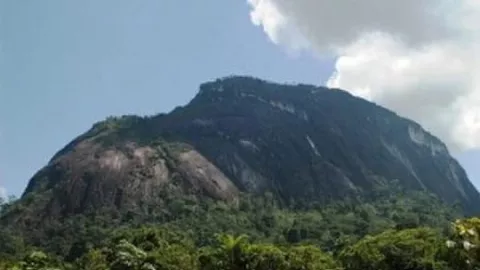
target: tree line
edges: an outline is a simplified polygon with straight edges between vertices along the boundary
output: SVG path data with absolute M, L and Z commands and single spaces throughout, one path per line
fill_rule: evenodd
M 420 192 L 401 192 L 393 194 L 380 192 L 370 199 L 347 199 L 326 205 L 302 201 L 291 201 L 287 204 L 281 204 L 270 194 L 259 196 L 246 195 L 239 200 L 230 203 L 195 197 L 163 194 L 164 200 L 162 207 L 145 205 L 143 212 L 134 212 L 115 209 L 98 209 L 94 212 L 78 215 L 62 221 L 49 220 L 25 230 L 3 223 L 0 227 L 0 270 L 72 269 L 125 270 L 143 269 L 256 270 L 282 269 L 287 270 L 331 269 L 358 270 L 471 270 L 480 268 L 480 218 L 463 218 L 457 209 L 443 203 L 433 195 Z M 4 202 L 0 208 L 2 217 L 7 215 L 22 206 L 20 202 Z

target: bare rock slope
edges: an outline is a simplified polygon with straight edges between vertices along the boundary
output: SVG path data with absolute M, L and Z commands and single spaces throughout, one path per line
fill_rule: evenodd
M 73 141 L 53 157 L 50 163 L 32 178 L 23 196 L 24 201 L 30 200 L 32 216 L 65 216 L 107 206 L 123 209 L 136 209 L 147 203 L 160 205 L 165 190 L 224 200 L 234 200 L 239 192 L 261 193 L 268 191 L 284 202 L 290 199 L 324 202 L 349 196 L 369 196 L 373 191 L 398 184 L 407 189 L 430 191 L 449 203 L 459 202 L 468 213 L 480 213 L 480 196 L 457 161 L 452 157 L 444 144 L 413 121 L 403 118 L 388 110 L 339 90 L 305 85 L 283 85 L 248 77 L 230 77 L 202 84 L 199 93 L 190 103 L 171 112 L 150 117 L 128 116 L 108 119 L 93 126 L 90 130 Z

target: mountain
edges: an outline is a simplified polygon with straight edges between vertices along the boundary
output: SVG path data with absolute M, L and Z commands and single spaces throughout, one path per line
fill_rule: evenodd
M 8 214 L 10 222 L 29 225 L 45 220 L 62 218 L 106 208 L 134 211 L 163 207 L 166 198 L 183 195 L 229 201 L 235 201 L 241 193 L 263 194 L 267 191 L 286 204 L 293 200 L 305 203 L 317 202 L 324 203 L 348 197 L 371 197 L 379 190 L 388 190 L 398 186 L 406 190 L 422 190 L 431 192 L 449 204 L 459 203 L 466 212 L 471 214 L 480 212 L 480 195 L 468 179 L 464 170 L 450 154 L 444 143 L 426 131 L 418 124 L 377 105 L 351 95 L 346 91 L 308 85 L 289 85 L 270 82 L 255 78 L 231 76 L 202 84 L 198 93 L 191 102 L 168 113 L 149 117 L 127 116 L 110 118 L 94 125 L 91 129 L 74 140 L 57 153 L 46 166 L 33 176 L 20 200 L 22 207 Z

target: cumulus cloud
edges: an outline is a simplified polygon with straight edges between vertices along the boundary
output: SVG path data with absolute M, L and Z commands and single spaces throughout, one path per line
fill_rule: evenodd
M 299 50 L 311 50 L 320 55 L 332 54 L 336 56 L 335 72 L 326 84 L 331 87 L 341 88 L 391 109 L 402 115 L 417 121 L 430 131 L 445 141 L 451 149 L 455 151 L 480 147 L 480 77 L 480 37 L 480 0 L 406 0 L 402 1 L 386 0 L 294 0 L 248 0 L 252 10 L 250 15 L 253 23 L 262 27 L 273 42 Z
M 291 49 L 298 50 L 308 48 L 308 42 L 300 33 L 294 24 L 276 8 L 276 6 L 272 1 L 252 0 L 247 0 L 251 5 L 255 7 L 250 14 L 252 22 L 256 25 L 262 27 L 265 32 L 274 43 L 287 45 Z

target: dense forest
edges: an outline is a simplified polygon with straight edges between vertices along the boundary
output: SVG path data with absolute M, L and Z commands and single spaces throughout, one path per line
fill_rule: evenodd
M 231 77 L 203 84 L 191 102 L 168 113 L 149 117 L 126 116 L 102 121 L 69 143 L 32 177 L 20 200 L 11 199 L 0 202 L 0 270 L 64 270 L 75 269 L 98 270 L 430 270 L 480 270 L 480 219 L 471 217 L 479 214 L 480 196 L 461 166 L 450 154 L 445 144 L 415 123 L 392 112 L 342 91 L 306 85 L 283 85 L 247 77 Z
M 371 199 L 347 199 L 324 206 L 302 201 L 293 201 L 288 205 L 278 203 L 270 193 L 260 196 L 245 195 L 240 199 L 230 203 L 193 197 L 165 197 L 166 207 L 159 209 L 147 205 L 148 214 L 129 212 L 121 213 L 111 209 L 98 210 L 59 221 L 47 221 L 37 229 L 23 230 L 12 224 L 3 224 L 0 230 L 0 269 L 206 269 L 298 269 L 393 270 L 480 269 L 480 251 L 479 247 L 480 218 L 463 218 L 455 206 L 445 205 L 436 196 L 421 192 L 406 192 L 399 189 L 396 193 L 379 190 Z M 21 201 L 2 201 L 1 212 L 3 218 L 22 207 Z

